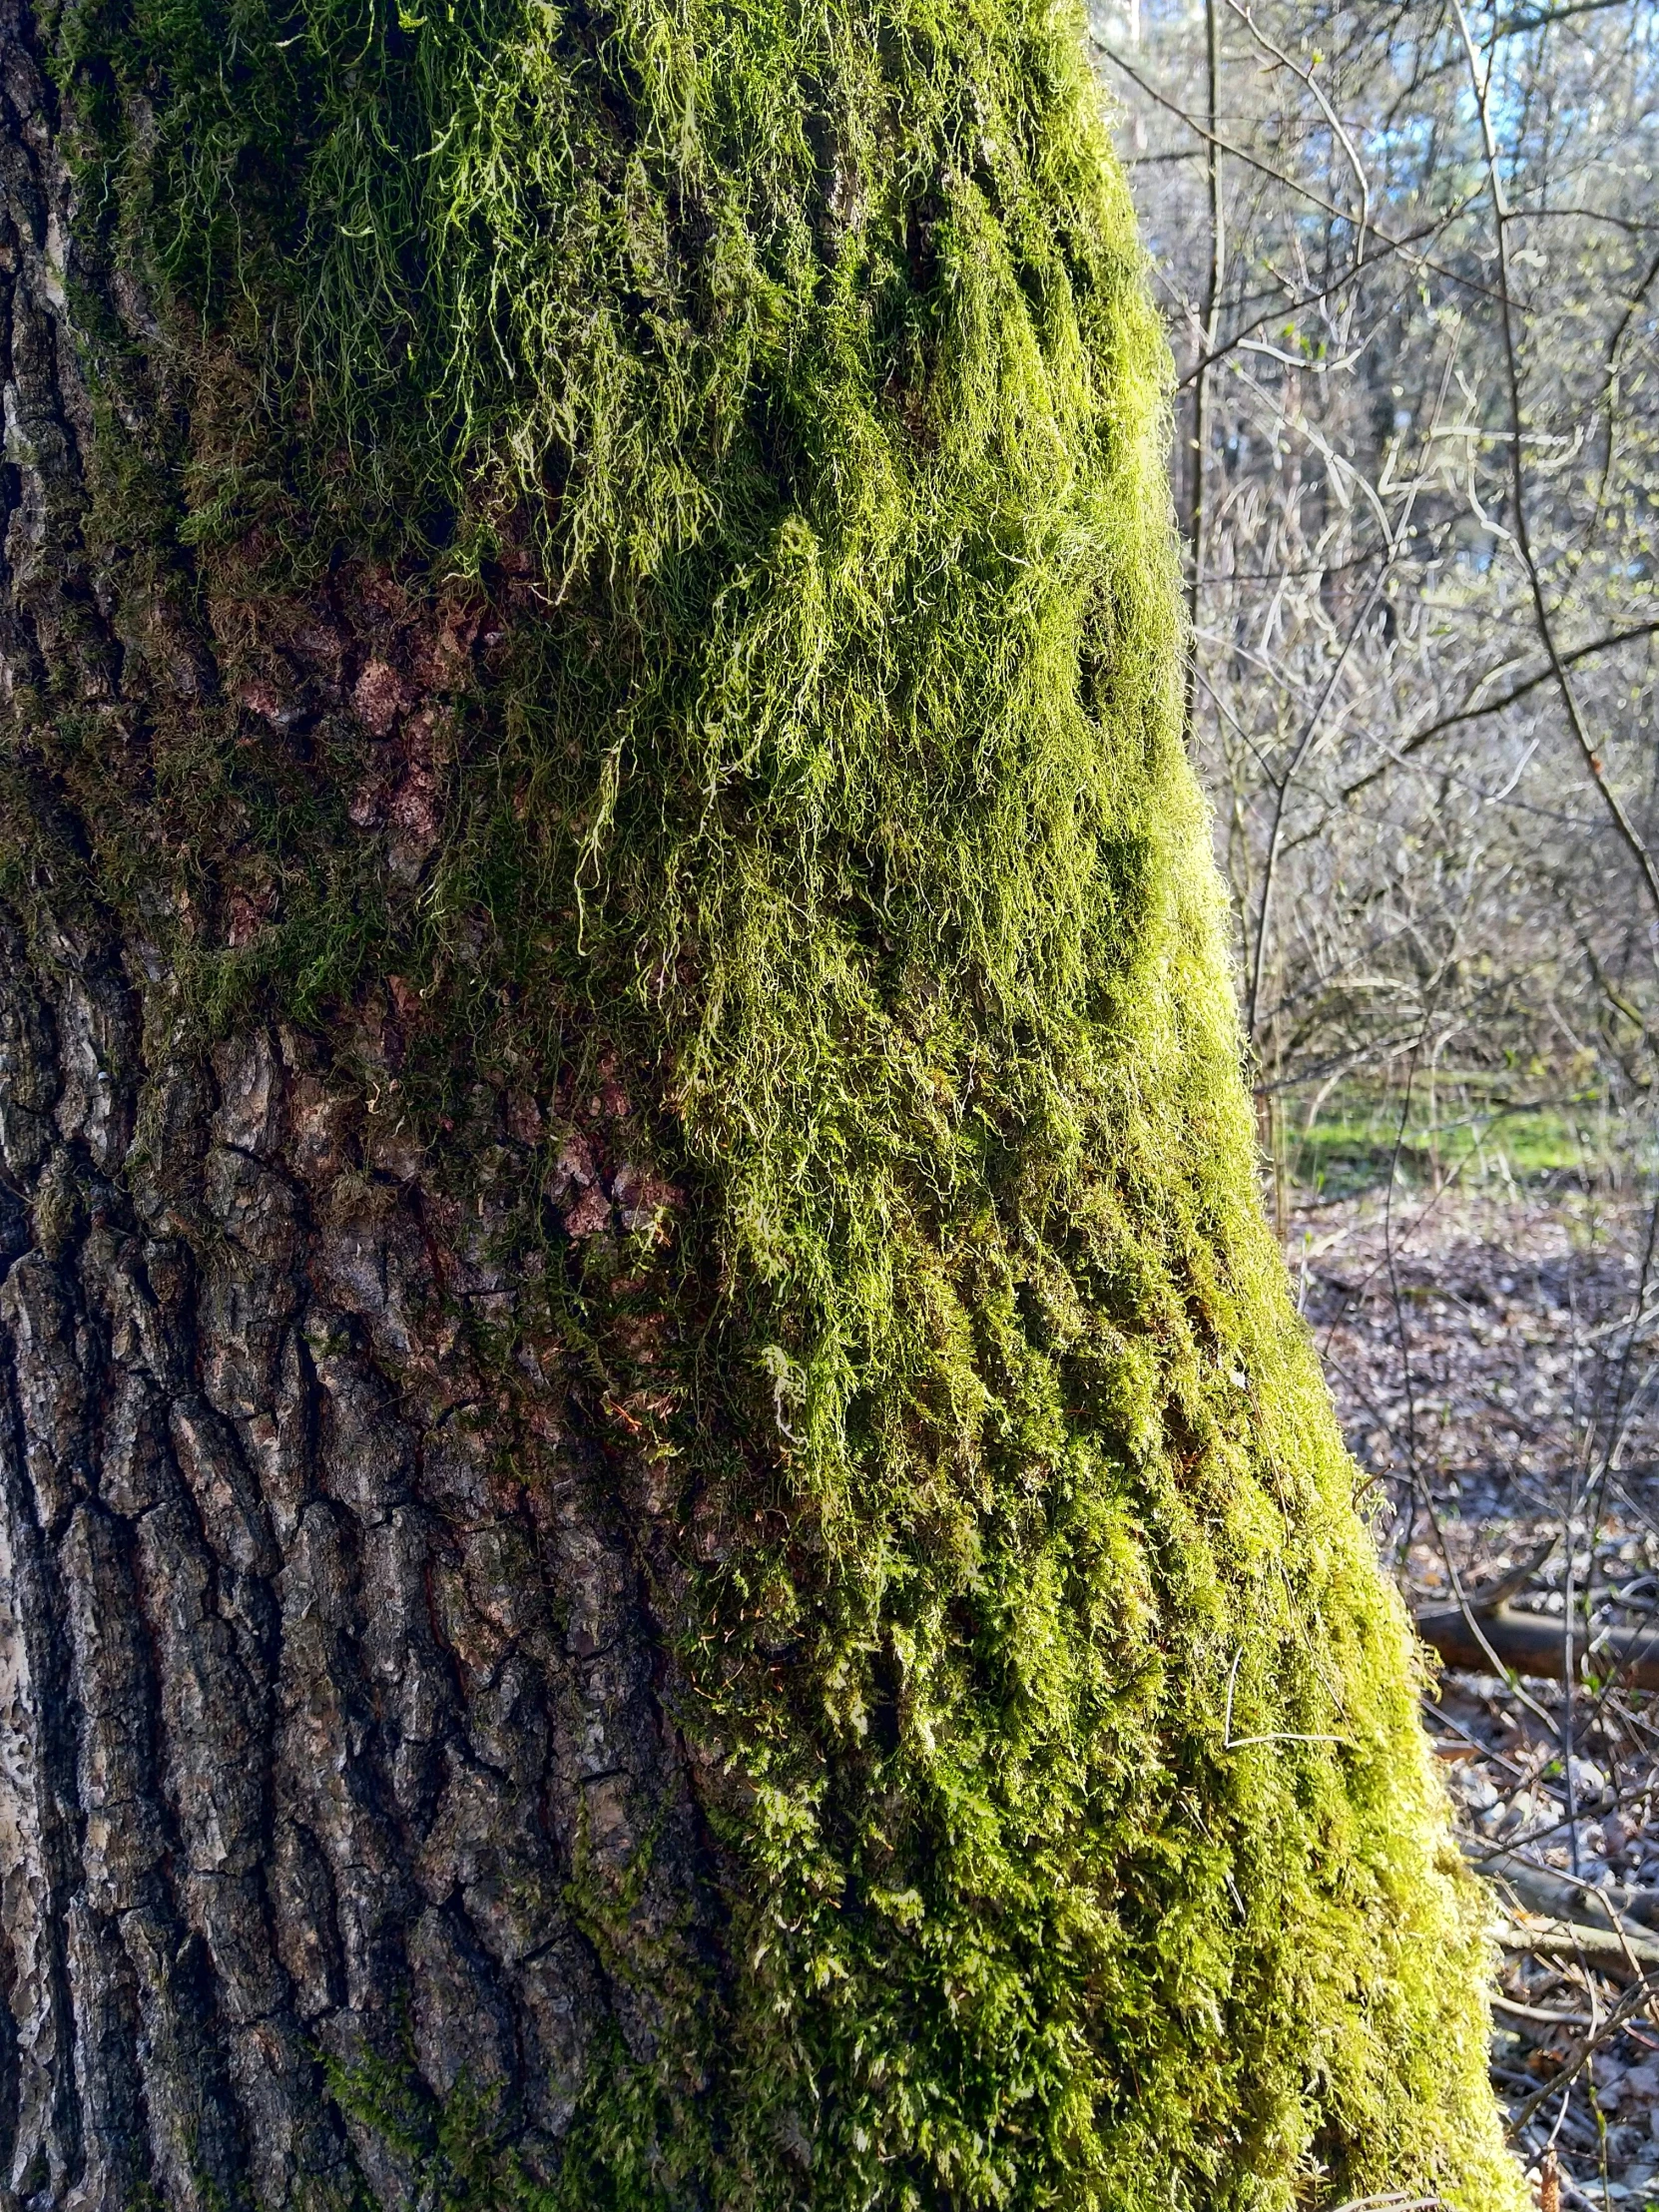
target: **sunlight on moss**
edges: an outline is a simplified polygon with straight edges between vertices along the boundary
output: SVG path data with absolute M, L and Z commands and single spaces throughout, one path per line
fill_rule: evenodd
M 422 0 L 391 19 L 362 0 L 89 0 L 60 19 L 64 82 L 82 114 L 85 222 L 144 246 L 194 407 L 177 530 L 205 571 L 303 590 L 342 546 L 368 546 L 427 591 L 487 591 L 522 556 L 535 596 L 467 707 L 439 862 L 402 909 L 339 873 L 337 814 L 269 814 L 266 834 L 315 894 L 265 953 L 220 975 L 222 1019 L 274 1001 L 314 1011 L 377 962 L 425 991 L 429 1085 L 486 1051 L 552 1074 L 601 1048 L 658 1109 L 662 1164 L 694 1196 L 683 1244 L 628 1282 L 579 1281 L 560 1313 L 607 1373 L 624 1368 L 614 1317 L 643 1296 L 679 1321 L 676 1378 L 644 1445 L 748 1532 L 673 1595 L 677 1725 L 721 1775 L 707 1809 L 731 1876 L 728 1963 L 707 1967 L 662 1943 L 681 2044 L 595 2073 L 554 2204 L 1291 2208 L 1400 2188 L 1480 2211 L 1523 2203 L 1485 2087 L 1484 1940 L 1417 1722 L 1411 1639 L 1351 1502 L 1353 1474 L 1254 1195 L 1254 1145 L 1205 820 L 1179 747 L 1179 609 L 1166 480 L 1168 361 L 1072 11 L 1037 0 L 890 0 L 810 10 L 770 0 Z M 429 2132 L 456 2202 L 543 2201 L 473 2112 L 465 2151 Z M 208 780 L 192 757 L 170 785 L 211 869 Z M 625 1914 L 575 1871 L 591 1927 Z M 101 334 L 106 385 L 126 341 Z

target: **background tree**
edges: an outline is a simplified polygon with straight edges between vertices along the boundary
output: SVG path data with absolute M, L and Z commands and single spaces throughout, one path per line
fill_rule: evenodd
M 1215 886 L 1181 744 L 1178 594 L 1161 457 L 1165 357 L 1075 23 L 1045 5 L 773 7 L 209 5 L 93 0 L 0 17 L 6 434 L 3 1082 L 4 2120 L 13 2193 L 35 2206 L 388 2203 L 1292 2206 L 1403 2189 L 1475 2208 L 1519 2203 L 1483 2081 L 1482 1945 L 1417 1730 L 1407 1632 L 1351 1504 L 1352 1474 L 1260 1217 Z

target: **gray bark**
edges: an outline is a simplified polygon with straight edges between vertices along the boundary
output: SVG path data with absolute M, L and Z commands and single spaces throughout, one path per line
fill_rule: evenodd
M 433 2091 L 496 2089 L 544 2166 L 570 2116 L 596 2026 L 614 2016 L 636 2057 L 652 2050 L 650 2003 L 595 1955 L 564 1899 L 583 1838 L 589 1878 L 623 1880 L 664 1816 L 635 1915 L 658 1931 L 695 1902 L 698 1849 L 677 1750 L 654 1693 L 651 1625 L 619 1501 L 566 1425 L 559 1377 L 524 1379 L 530 1420 L 505 1433 L 492 1390 L 459 1350 L 455 1305 L 511 1297 L 499 1274 L 460 1247 L 404 1157 L 379 1165 L 369 1116 L 318 1073 L 302 1038 L 255 1033 L 216 1050 L 211 1088 L 185 1062 L 158 1075 L 142 1063 L 140 994 L 66 941 L 53 993 L 36 989 L 13 931 L 1 990 L 5 1268 L 0 1294 L 0 1862 L 4 1985 L 0 2170 L 31 2203 L 115 2210 L 141 2178 L 184 2207 L 247 2183 L 261 2206 L 291 2202 L 303 2177 L 343 2180 L 352 2152 L 323 2094 L 313 2048 L 344 2061 L 397 2048 L 404 2013 L 420 2073 Z M 145 1174 L 124 1178 L 140 1070 L 151 1083 Z M 366 2135 L 354 2153 L 386 2203 L 409 2185 Z M 194 1219 L 152 1194 L 195 1176 L 202 1196 Z
M 621 1498 L 574 1434 L 562 1382 L 523 1361 L 512 1423 L 461 1348 L 458 1307 L 512 1296 L 480 1249 L 489 1218 L 464 1242 L 398 1143 L 381 1146 L 352 1086 L 330 1086 L 304 1037 L 255 1033 L 216 1048 L 210 1080 L 185 1059 L 159 1071 L 144 1060 L 142 992 L 72 942 L 42 990 L 12 929 L 0 989 L 4 1257 L 0 1313 L 0 2170 L 30 2203 L 114 2211 L 147 2178 L 170 2205 L 205 2205 L 245 2183 L 262 2206 L 290 2203 L 303 2179 L 345 2179 L 352 2151 L 324 2094 L 315 2050 L 348 2062 L 409 2040 L 428 2088 L 494 2090 L 536 2164 L 553 2162 L 597 2026 L 614 2018 L 636 2058 L 652 2055 L 651 2002 L 625 1970 L 605 1970 L 565 1900 L 574 1873 L 621 1888 L 652 1838 L 634 1921 L 642 1939 L 701 1910 L 693 1801 L 653 1683 L 653 1633 Z M 382 2202 L 407 2201 L 408 2180 L 366 2136 L 353 2149 Z M 199 1211 L 163 1196 L 194 1183 Z
M 502 1201 L 462 1215 L 395 1120 L 395 1008 L 370 1000 L 348 1038 L 255 1026 L 204 1056 L 181 1045 L 175 987 L 150 947 L 47 899 L 0 913 L 0 2204 L 116 2212 L 146 2185 L 169 2207 L 305 2203 L 364 2184 L 384 2204 L 410 2202 L 412 2173 L 327 2096 L 322 2063 L 407 2052 L 430 2092 L 489 2091 L 532 2170 L 550 2171 L 603 2034 L 647 2060 L 655 2037 L 650 1946 L 697 1939 L 711 1896 L 689 1767 L 666 1715 L 638 1533 L 650 1506 L 587 1440 L 557 1346 L 525 1337 L 508 1388 L 468 1349 L 467 1313 L 513 1321 L 521 1287 L 488 1253 L 509 1192 L 531 1169 L 523 1106 L 479 1085 L 464 1142 L 495 1163 Z M 0 371 L 5 397 L 0 663 L 8 698 L 66 701 L 105 724 L 113 772 L 145 746 L 146 699 L 212 698 L 221 676 L 189 590 L 152 582 L 141 623 L 117 553 L 94 556 L 83 539 L 88 402 L 65 318 L 69 184 L 25 14 L 0 5 Z M 388 745 L 387 791 L 362 814 L 392 872 L 420 863 L 420 763 L 405 734 L 419 702 L 412 638 L 388 610 L 333 605 L 267 716 L 349 711 Z M 72 846 L 85 832 L 23 736 L 15 763 L 46 836 Z M 593 1132 L 586 1210 L 627 1199 L 626 1127 Z M 115 276 L 79 270 L 134 328 L 144 311 Z M 615 1901 L 598 1942 L 581 1899 Z

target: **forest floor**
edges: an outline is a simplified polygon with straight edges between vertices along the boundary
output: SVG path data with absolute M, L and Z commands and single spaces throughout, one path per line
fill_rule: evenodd
M 1451 1606 L 1504 1584 L 1512 1610 L 1570 1627 L 1583 1679 L 1569 1700 L 1557 1680 L 1444 1670 L 1426 1713 L 1468 1856 L 1489 1878 L 1502 1965 L 1491 2068 L 1517 2144 L 1535 2169 L 1554 2156 L 1564 2206 L 1659 2208 L 1659 1692 L 1633 1688 L 1596 1649 L 1606 1630 L 1652 1623 L 1659 1660 L 1659 1274 L 1652 1195 L 1639 1178 L 1554 1170 L 1517 1179 L 1505 1169 L 1441 1183 L 1421 1174 L 1338 1196 L 1292 1193 L 1284 1224 L 1293 1277 L 1324 1357 L 1384 1555 L 1414 1610 Z

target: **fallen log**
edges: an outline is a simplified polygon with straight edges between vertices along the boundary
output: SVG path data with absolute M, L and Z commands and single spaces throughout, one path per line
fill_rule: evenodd
M 1659 1940 L 1632 1924 L 1632 1916 L 1620 1911 L 1613 1894 L 1533 1865 L 1514 1854 L 1500 1852 L 1479 1860 L 1465 1841 L 1464 1851 L 1481 1876 L 1499 1886 L 1496 1899 L 1508 1916 L 1492 1930 L 1500 1948 L 1539 1957 L 1582 1961 L 1624 1986 L 1644 1978 L 1659 1978 Z M 1505 1888 L 1516 1903 L 1506 1906 L 1501 1893 Z
M 1634 1941 L 1654 1951 L 1654 1963 L 1659 1963 L 1659 1950 L 1650 1932 L 1659 1929 L 1659 1889 L 1620 1884 L 1592 1884 L 1553 1869 L 1541 1867 L 1514 1851 L 1483 1849 L 1471 1839 L 1462 1840 L 1463 1854 L 1473 1870 L 1489 1881 L 1506 1885 L 1528 1911 L 1559 1921 L 1581 1922 L 1605 1932 L 1618 1927 Z
M 1494 1672 L 1493 1662 L 1518 1675 L 1560 1681 L 1566 1678 L 1561 1620 L 1518 1611 L 1507 1604 L 1484 1605 L 1471 1602 L 1468 1608 L 1429 1609 L 1415 1615 L 1416 1632 L 1448 1666 L 1484 1673 Z M 1587 1640 L 1579 1633 L 1573 1639 L 1574 1672 L 1602 1678 L 1616 1676 L 1633 1687 L 1659 1690 L 1659 1625 L 1599 1630 Z

